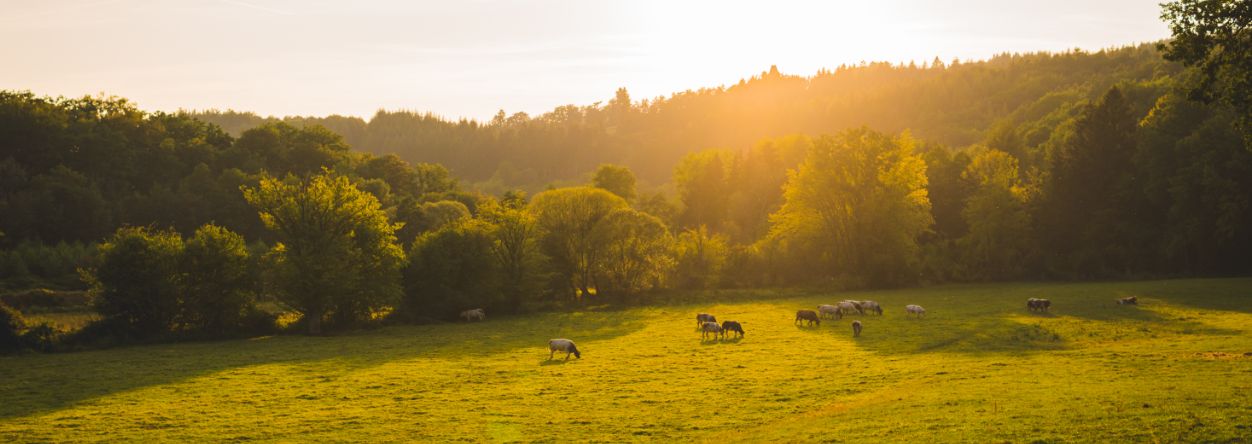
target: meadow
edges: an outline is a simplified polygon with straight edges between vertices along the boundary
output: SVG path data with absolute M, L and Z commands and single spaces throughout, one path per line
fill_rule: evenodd
M 388 327 L 329 337 L 281 336 L 247 340 L 138 346 L 86 352 L 0 356 L 0 441 L 457 441 L 695 441 L 1116 442 L 1248 442 L 1252 435 L 1252 278 L 1066 284 L 1032 283 L 945 286 L 887 291 L 836 293 L 776 290 L 739 302 L 493 317 L 482 323 Z M 874 299 L 884 304 L 885 316 L 856 316 L 810 328 L 793 325 L 794 311 L 842 299 Z M 748 333 L 744 339 L 702 341 L 693 321 L 697 311 L 741 321 Z M 582 359 L 548 361 L 547 338 L 574 338 L 583 352 Z M 1052 299 L 1051 314 L 1027 313 L 1023 301 L 1032 296 Z M 902 307 L 915 302 L 928 308 L 925 319 L 907 318 Z M 866 327 L 861 338 L 851 337 L 850 319 L 860 319 Z M 1138 295 L 1140 306 L 1117 306 L 1114 298 Z

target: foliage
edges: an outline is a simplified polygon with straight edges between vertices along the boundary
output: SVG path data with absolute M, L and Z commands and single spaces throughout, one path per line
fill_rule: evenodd
M 594 174 L 592 181 L 593 186 L 599 188 L 604 189 L 628 201 L 633 201 L 636 196 L 636 178 L 629 168 L 614 165 L 605 164 L 600 166 Z
M 540 251 L 540 232 L 534 216 L 525 210 L 525 202 L 505 200 L 503 203 L 483 208 L 481 219 L 492 225 L 492 250 L 500 271 L 501 289 L 506 302 L 505 308 L 510 311 L 516 311 L 521 308 L 527 297 L 540 293 L 540 287 L 547 259 Z
M 675 168 L 674 182 L 683 205 L 682 211 L 679 217 L 680 226 L 687 227 L 708 226 L 716 230 L 722 226 L 727 216 L 730 185 L 728 176 L 734 156 L 728 151 L 720 150 L 707 150 L 690 154 L 684 157 Z
M 614 297 L 618 300 L 626 300 L 642 291 L 660 287 L 663 276 L 672 266 L 671 250 L 672 239 L 665 225 L 656 217 L 628 208 L 620 208 L 609 213 L 593 230 L 594 244 L 602 251 L 598 256 L 595 273 L 597 288 L 603 295 Z
M 16 289 L 25 288 L 85 289 L 84 285 L 81 281 L 78 269 L 91 267 L 96 254 L 96 246 L 92 244 L 61 242 L 53 245 L 31 242 L 23 242 L 10 250 L 0 250 L 0 288 L 8 287 Z
M 541 249 L 550 260 L 552 271 L 561 279 L 563 288 L 553 288 L 580 300 L 592 294 L 591 290 L 596 287 L 594 277 L 604 251 L 603 246 L 597 243 L 597 226 L 616 210 L 627 207 L 627 203 L 621 198 L 603 189 L 588 187 L 575 187 L 556 189 L 537 194 L 529 204 L 528 211 L 535 216 L 536 223 L 543 234 L 540 241 Z
M 1131 186 L 1133 186 L 1133 157 L 1136 151 L 1136 120 L 1119 88 L 1111 88 L 1099 101 L 1086 107 L 1075 123 L 1073 131 L 1049 158 L 1047 189 L 1039 218 L 1046 229 L 1041 238 L 1049 245 L 1049 266 L 1053 272 L 1076 275 L 1105 274 L 1134 267 L 1134 261 L 1139 257 L 1131 230 L 1127 228 L 1133 221 Z
M 659 184 L 668 181 L 680 159 L 690 153 L 712 147 L 742 151 L 765 139 L 795 134 L 832 134 L 861 124 L 893 134 L 910 128 L 917 137 L 957 148 L 983 141 L 986 132 L 1008 117 L 1029 123 L 1097 96 L 1114 83 L 1151 81 L 1177 74 L 1181 66 L 1164 61 L 1153 43 L 1092 52 L 1080 51 L 999 54 L 987 60 L 923 65 L 876 62 L 830 67 L 807 77 L 763 72 L 729 85 L 681 91 L 667 96 L 634 101 L 622 90 L 608 103 L 560 106 L 539 115 L 502 112 L 490 121 L 443 118 L 433 114 L 400 110 L 381 111 L 366 119 L 331 116 L 323 118 L 271 118 L 231 111 L 198 113 L 194 116 L 226 127 L 232 134 L 281 119 L 298 126 L 317 124 L 341 133 L 353 148 L 373 153 L 395 153 L 406 161 L 443 164 L 468 183 L 493 181 L 501 189 L 518 188 L 539 192 L 547 184 L 580 182 L 584 174 L 606 163 L 629 167 L 642 183 Z M 1039 143 L 1029 131 L 1020 132 L 1029 147 Z
M 836 136 L 819 138 L 798 170 L 791 175 L 785 189 L 785 202 L 780 210 L 771 217 L 774 224 L 772 237 L 783 244 L 796 263 L 810 262 L 815 265 L 810 271 L 828 277 L 846 274 L 864 277 L 880 285 L 907 281 L 917 258 L 918 238 L 931 226 L 930 204 L 927 197 L 925 163 L 913 151 L 913 140 L 906 135 L 894 138 L 864 128 L 844 132 Z
M 1252 32 L 1252 3 L 1245 0 L 1180 0 L 1163 4 L 1162 18 L 1169 24 L 1173 39 L 1159 45 L 1166 59 L 1180 62 L 1187 66 L 1193 66 L 1197 69 L 1199 82 L 1192 90 L 1193 96 L 1209 101 L 1217 100 L 1234 108 L 1239 114 L 1245 127 L 1245 135 L 1252 135 L 1252 97 Z
M 990 279 L 1010 279 L 1020 277 L 1026 269 L 1031 253 L 1035 250 L 1030 242 L 1033 238 L 1030 216 L 1028 212 L 1028 195 L 1019 178 L 1017 160 L 1006 152 L 990 149 L 975 155 L 961 177 L 973 184 L 975 189 L 966 202 L 962 214 L 969 231 L 959 240 L 958 245 L 964 256 L 964 268 L 970 274 L 967 278 L 983 280 Z
M 178 317 L 180 304 L 178 283 L 176 277 L 179 260 L 184 248 L 183 239 L 176 233 L 139 227 L 122 227 L 98 247 L 100 257 L 98 266 L 87 274 L 96 295 L 96 309 L 105 320 L 139 337 L 152 337 L 171 331 Z
M 677 238 L 675 245 L 675 265 L 672 272 L 675 287 L 686 289 L 701 289 L 718 288 L 722 282 L 722 273 L 730 253 L 727 240 L 724 236 L 712 233 L 704 226 L 683 231 Z M 743 270 L 749 273 L 759 273 L 759 271 Z
M 209 224 L 201 227 L 186 241 L 179 263 L 179 282 L 183 301 L 181 321 L 191 328 L 218 334 L 242 330 L 244 317 L 255 307 L 256 274 L 243 237 L 219 226 Z
M 258 187 L 245 189 L 244 196 L 260 213 L 262 221 L 278 237 L 278 242 L 265 256 L 268 285 L 282 301 L 303 314 L 303 320 L 310 334 L 319 334 L 328 315 L 340 327 L 368 319 L 373 312 L 396 302 L 401 293 L 399 271 L 406 258 L 394 235 L 397 226 L 389 222 L 377 199 L 353 186 L 347 177 L 325 172 L 304 180 L 289 176 L 286 180 L 263 178 Z
M 25 344 L 22 336 L 26 327 L 26 323 L 21 313 L 0 301 L 0 353 L 10 352 L 24 348 Z
M 429 318 L 453 320 L 461 310 L 484 308 L 491 312 L 508 309 L 512 301 L 506 300 L 501 291 L 501 266 L 495 254 L 494 227 L 479 220 L 468 220 L 450 224 L 417 238 L 409 254 L 410 262 L 405 272 L 406 293 L 403 308 L 410 319 Z

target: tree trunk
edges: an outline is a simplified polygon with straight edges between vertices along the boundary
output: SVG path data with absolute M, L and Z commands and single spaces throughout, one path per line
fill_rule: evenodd
M 319 309 L 316 313 L 306 313 L 305 315 L 307 319 L 307 333 L 310 335 L 320 335 L 322 328 L 322 319 L 324 315 Z

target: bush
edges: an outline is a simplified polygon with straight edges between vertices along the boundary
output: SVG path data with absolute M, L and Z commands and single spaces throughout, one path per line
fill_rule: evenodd
M 58 335 L 55 329 L 47 323 L 41 323 L 40 325 L 32 327 L 22 335 L 22 341 L 28 347 L 35 350 L 47 352 L 52 350 L 57 344 L 57 339 Z
M 22 336 L 22 332 L 26 327 L 24 319 L 18 311 L 4 304 L 0 303 L 0 352 L 9 352 L 18 350 L 24 347 L 24 342 Z
M 183 249 L 183 241 L 178 234 L 166 231 L 155 231 L 144 228 L 123 227 L 99 247 L 101 264 L 87 275 L 96 295 L 96 310 L 106 319 L 115 321 L 135 335 L 141 337 L 149 337 L 169 332 L 173 326 L 179 311 L 178 290 L 176 279 L 177 264 Z
M 678 288 L 687 289 L 700 289 L 719 288 L 722 283 L 722 272 L 730 253 L 725 236 L 710 233 L 704 225 L 694 229 L 689 229 L 678 236 L 678 240 L 675 246 L 676 260 L 676 265 L 673 270 L 675 284 Z
M 402 307 L 404 316 L 411 320 L 421 317 L 452 319 L 462 310 L 472 308 L 486 308 L 491 312 L 505 305 L 499 286 L 500 276 L 499 269 L 492 252 L 493 239 L 490 225 L 477 220 L 468 220 L 443 227 L 436 231 L 421 236 L 415 241 L 409 256 L 410 262 L 404 277 L 406 291 Z
M 186 241 L 179 265 L 181 269 L 179 281 L 183 299 L 180 318 L 190 328 L 213 334 L 222 334 L 238 330 L 242 327 L 244 317 L 255 303 L 255 276 L 243 237 L 224 228 L 209 224 L 201 227 Z

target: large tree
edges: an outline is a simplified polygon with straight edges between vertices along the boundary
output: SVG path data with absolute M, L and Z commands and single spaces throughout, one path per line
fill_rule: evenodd
M 96 310 L 107 320 L 128 333 L 140 336 L 152 336 L 170 331 L 174 326 L 180 306 L 177 268 L 184 246 L 183 241 L 178 234 L 167 231 L 157 231 L 141 228 L 123 227 L 98 247 L 99 265 L 87 275 L 95 294 Z
M 899 282 L 907 279 L 917 257 L 917 238 L 929 229 L 932 221 L 926 187 L 927 183 L 925 162 L 913 152 L 914 141 L 908 136 L 893 137 L 862 128 L 845 131 L 835 136 L 824 136 L 816 140 L 806 159 L 790 177 L 785 187 L 785 202 L 780 210 L 771 217 L 773 224 L 771 235 L 801 257 L 798 261 L 815 264 L 818 268 L 812 271 L 828 276 L 846 275 L 880 284 Z
M 636 178 L 632 171 L 628 168 L 616 165 L 604 164 L 597 169 L 593 177 L 593 186 L 604 189 L 628 201 L 633 201 L 636 196 Z
M 1133 157 L 1136 151 L 1136 119 L 1119 87 L 1110 88 L 1098 101 L 1087 106 L 1074 122 L 1072 131 L 1049 157 L 1048 174 L 1040 219 L 1046 229 L 1042 236 L 1048 247 L 1050 268 L 1057 273 L 1079 276 L 1103 275 L 1127 272 L 1137 259 L 1136 246 L 1131 236 L 1137 222 L 1133 202 L 1135 195 L 1130 190 L 1135 184 Z
M 185 242 L 184 250 L 179 262 L 179 281 L 183 299 L 181 321 L 190 327 L 217 334 L 227 333 L 232 329 L 240 327 L 242 320 L 249 310 L 254 308 L 256 278 L 249 253 L 243 237 L 222 227 L 209 224 L 201 227 Z
M 425 317 L 439 319 L 454 319 L 459 311 L 475 308 L 484 308 L 493 312 L 505 308 L 506 303 L 501 296 L 500 268 L 493 253 L 493 226 L 480 220 L 470 219 L 455 222 L 424 234 L 415 241 L 410 253 L 410 263 L 405 272 L 406 293 L 405 302 L 402 306 L 406 315 L 411 318 Z
M 1031 252 L 1030 243 L 1032 238 L 1030 216 L 1027 210 L 1028 194 L 1019 177 L 1018 160 L 1008 153 L 994 149 L 990 149 L 976 155 L 962 174 L 962 178 L 974 185 L 974 191 L 966 201 L 961 214 L 968 227 L 968 231 L 958 242 L 964 258 L 965 267 L 972 279 L 1006 279 L 1018 277 L 1023 273 Z
M 1167 59 L 1182 62 L 1185 66 L 1195 67 L 1200 75 L 1193 96 L 1209 101 L 1216 100 L 1232 106 L 1239 112 L 1245 127 L 1245 135 L 1252 135 L 1252 92 L 1252 0 L 1181 0 L 1163 4 L 1162 18 L 1168 22 L 1173 35 L 1173 39 L 1161 45 Z
M 591 187 L 571 187 L 552 190 L 537 194 L 527 208 L 534 216 L 539 227 L 543 233 L 541 248 L 550 259 L 553 270 L 561 276 L 575 297 L 582 298 L 590 295 L 595 287 L 594 275 L 604 247 L 597 243 L 596 228 L 607 216 L 615 210 L 627 207 L 625 200 L 605 190 Z
M 302 313 L 309 334 L 319 334 L 328 315 L 340 324 L 361 320 L 377 310 L 395 303 L 401 293 L 399 270 L 406 258 L 395 237 L 396 225 L 389 222 L 377 199 L 353 186 L 347 177 L 325 172 L 307 179 L 289 176 L 285 179 L 265 178 L 257 187 L 244 189 L 245 198 L 260 212 L 261 220 L 276 235 L 278 242 L 267 255 L 268 279 L 273 289 L 283 301 Z
M 662 277 L 672 264 L 671 250 L 672 239 L 665 225 L 654 216 L 628 208 L 621 208 L 610 213 L 596 226 L 594 235 L 596 244 L 603 250 L 597 264 L 597 279 L 598 289 L 623 301 L 641 291 L 659 286 Z

